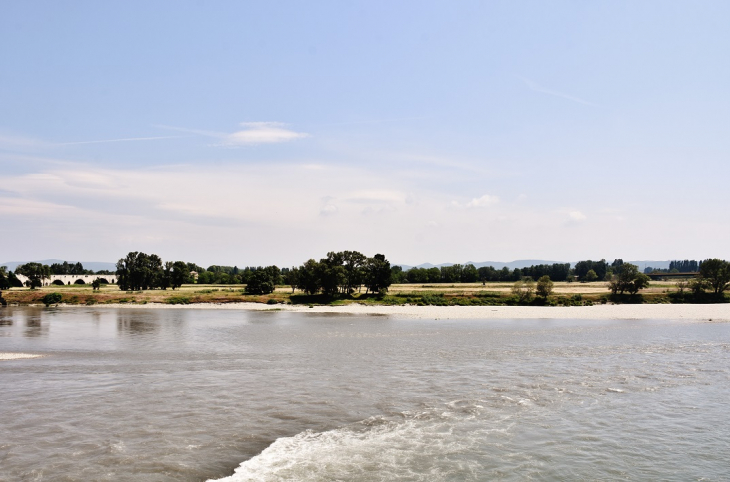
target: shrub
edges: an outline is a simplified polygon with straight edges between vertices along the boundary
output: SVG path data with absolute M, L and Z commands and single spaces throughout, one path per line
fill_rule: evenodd
M 59 293 L 57 293 L 53 292 L 55 293 L 50 293 L 45 295 L 41 300 L 47 307 L 53 304 L 57 304 L 61 302 L 63 296 Z
M 180 304 L 188 304 L 191 302 L 189 297 L 185 296 L 175 296 L 167 299 L 165 303 L 175 305 Z

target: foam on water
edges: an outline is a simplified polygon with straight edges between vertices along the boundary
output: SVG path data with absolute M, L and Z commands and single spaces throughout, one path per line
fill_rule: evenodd
M 39 354 L 25 353 L 16 353 L 0 352 L 0 360 L 7 360 L 26 359 L 42 358 L 44 355 Z
M 464 406 L 457 401 L 446 405 L 457 410 L 432 410 L 421 412 L 403 412 L 401 420 L 373 417 L 356 424 L 324 432 L 305 431 L 294 436 L 279 438 L 260 454 L 241 464 L 232 476 L 217 480 L 231 482 L 293 480 L 308 481 L 319 480 L 398 480 L 411 481 L 478 480 L 484 469 L 477 454 L 492 431 L 505 433 L 505 428 L 498 430 L 484 430 L 481 422 L 475 423 L 480 406 L 474 402 Z

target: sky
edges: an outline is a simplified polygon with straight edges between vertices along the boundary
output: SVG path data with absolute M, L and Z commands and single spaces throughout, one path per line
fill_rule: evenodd
M 409 264 L 522 259 L 679 259 L 730 258 L 730 61 L 730 1 L 462 1 L 367 1 L 313 1 L 1 2 L 0 13 L 0 261 L 46 259 L 114 261 L 135 250 L 200 264 L 292 266 L 342 249 L 384 254 L 391 262 Z

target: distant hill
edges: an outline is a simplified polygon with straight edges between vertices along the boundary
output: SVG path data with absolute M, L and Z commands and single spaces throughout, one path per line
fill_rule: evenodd
M 44 259 L 46 260 L 22 261 L 13 261 L 0 263 L 0 266 L 6 266 L 10 271 L 14 271 L 18 265 L 24 264 L 30 262 L 35 262 L 50 265 L 54 263 L 62 263 L 65 261 L 75 264 L 77 261 L 53 259 Z M 116 271 L 116 264 L 107 262 L 93 262 L 81 261 L 81 263 L 85 269 L 96 271 L 103 270 Z

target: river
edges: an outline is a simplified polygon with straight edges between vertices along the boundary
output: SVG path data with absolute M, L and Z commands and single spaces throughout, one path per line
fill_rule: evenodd
M 41 358 L 0 361 L 0 481 L 200 481 L 211 480 L 247 481 L 306 480 L 318 481 L 637 480 L 727 480 L 730 476 L 730 323 L 674 321 L 526 320 L 411 320 L 392 317 L 214 310 L 77 307 L 11 307 L 0 309 L 0 351 L 42 354 Z

